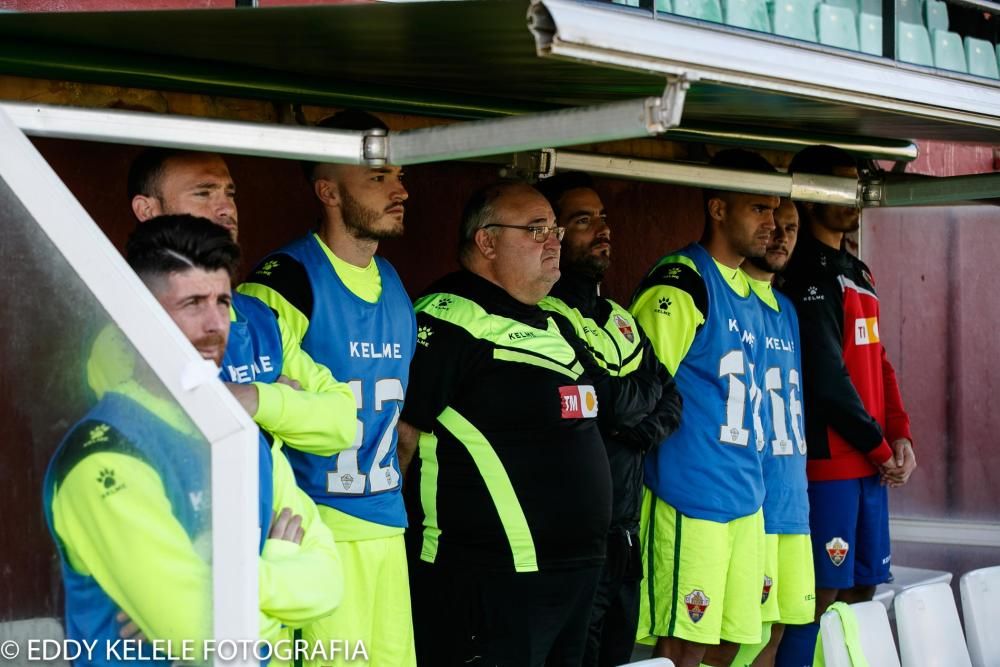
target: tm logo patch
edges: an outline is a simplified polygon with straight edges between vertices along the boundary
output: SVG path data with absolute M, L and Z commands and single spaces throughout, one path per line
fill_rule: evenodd
M 764 577 L 762 591 L 761 604 L 765 604 L 769 597 L 773 584 L 773 579 L 765 574 Z
M 567 386 L 559 387 L 561 410 L 561 418 L 566 419 L 592 418 L 598 415 L 598 404 L 595 390 L 592 385 L 579 385 L 577 386 Z

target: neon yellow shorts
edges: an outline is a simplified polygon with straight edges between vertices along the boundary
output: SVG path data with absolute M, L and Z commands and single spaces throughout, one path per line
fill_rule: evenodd
M 654 643 L 656 637 L 675 637 L 703 644 L 717 644 L 722 640 L 743 644 L 757 644 L 761 637 L 761 588 L 764 566 L 764 533 L 762 512 L 722 523 L 687 517 L 657 497 L 647 488 L 644 493 L 641 516 L 640 537 L 645 578 L 640 598 L 640 615 L 637 640 L 644 643 Z
M 767 534 L 765 538 L 766 548 L 764 586 L 762 593 L 762 616 L 764 622 L 776 622 L 788 625 L 795 625 L 812 623 L 815 615 L 815 580 L 810 536 L 803 534 Z
M 344 595 L 342 604 L 330 615 L 302 629 L 299 636 L 311 647 L 316 641 L 328 645 L 331 640 L 335 640 L 346 649 L 333 660 L 304 660 L 303 665 L 312 667 L 336 665 L 346 667 L 416 667 L 407 564 L 403 534 L 389 537 L 337 543 L 344 575 Z M 363 652 L 357 650 L 358 642 L 363 643 Z

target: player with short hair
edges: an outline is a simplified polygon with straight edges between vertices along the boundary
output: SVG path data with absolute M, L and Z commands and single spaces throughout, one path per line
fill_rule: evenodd
M 328 369 L 314 362 L 299 345 L 287 326 L 261 301 L 234 291 L 231 298 L 229 337 L 219 376 L 261 428 L 280 436 L 288 445 L 326 455 L 347 447 L 354 437 L 356 426 L 354 396 L 348 385 L 336 381 Z M 187 214 L 202 217 L 225 229 L 236 242 L 238 235 L 238 213 L 235 197 L 236 189 L 225 160 L 218 154 L 150 147 L 139 154 L 131 164 L 127 178 L 130 207 L 140 224 L 163 214 Z M 122 341 L 119 329 L 109 324 L 96 337 L 88 364 L 88 382 L 98 396 L 131 377 L 134 361 L 130 348 Z
M 739 267 L 746 258 L 764 255 L 774 226 L 773 213 L 780 201 L 776 196 L 712 190 L 705 192 L 706 226 L 702 241 L 662 258 L 644 279 L 630 308 L 650 339 L 659 360 L 674 377 L 685 404 L 680 428 L 647 455 L 640 533 L 646 582 L 641 596 L 639 638 L 656 642 L 655 655 L 671 658 L 679 667 L 692 667 L 701 663 L 729 666 L 740 644 L 760 642 L 760 601 L 763 576 L 764 531 L 761 508 L 764 492 L 760 455 L 764 437 L 760 413 L 764 372 L 763 310 Z M 714 166 L 773 173 L 774 169 L 761 155 L 734 149 L 718 153 L 711 162 Z
M 357 406 L 357 435 L 350 446 L 329 457 L 291 448 L 286 450 L 300 485 L 318 504 L 321 516 L 337 537 L 346 576 L 345 602 L 334 614 L 302 632 L 305 639 L 343 638 L 364 642 L 372 666 L 404 667 L 415 664 L 406 556 L 403 535 L 407 522 L 401 491 L 401 470 L 396 427 L 405 394 L 416 340 L 415 317 L 410 299 L 391 263 L 376 254 L 379 242 L 403 234 L 404 203 L 408 197 L 400 168 L 308 163 L 303 166 L 322 209 L 319 229 L 267 256 L 239 291 L 259 298 L 276 311 L 305 351 L 339 377 L 349 380 Z M 362 131 L 387 128 L 378 118 L 362 112 L 343 111 L 318 123 L 321 128 Z
M 765 361 L 764 400 L 767 404 L 763 466 L 765 491 L 764 510 L 766 550 L 762 604 L 763 637 L 760 645 L 743 645 L 733 665 L 763 667 L 772 665 L 785 626 L 811 623 L 815 613 L 815 586 L 809 530 L 809 509 L 806 474 L 806 445 L 802 403 L 802 369 L 798 319 L 792 301 L 772 288 L 776 273 L 780 274 L 794 252 L 799 228 L 798 213 L 792 201 L 784 197 L 774 214 L 775 229 L 764 257 L 751 257 L 743 265 L 752 289 L 764 305 L 764 343 Z
M 143 365 L 137 365 L 131 377 L 106 391 L 96 405 L 70 430 L 50 462 L 43 487 L 46 518 L 61 558 L 66 608 L 66 634 L 69 639 L 114 643 L 121 635 L 121 611 L 147 640 L 168 640 L 175 651 L 192 641 L 196 660 L 203 656 L 202 642 L 211 636 L 212 601 L 210 451 L 199 431 Z M 261 529 L 259 572 L 260 638 L 275 640 L 281 625 L 298 627 L 332 612 L 344 591 L 339 559 L 330 531 L 319 519 L 314 503 L 296 487 L 291 469 L 283 457 L 281 440 L 262 431 L 259 437 L 259 518 Z M 128 262 L 202 357 L 218 365 L 226 348 L 232 276 L 239 262 L 239 250 L 228 233 L 206 220 L 189 216 L 162 216 L 138 228 L 129 239 Z M 94 664 L 106 664 L 104 646 L 100 646 Z
M 777 660 L 778 665 L 810 665 L 818 631 L 818 619 L 833 601 L 856 602 L 872 599 L 877 585 L 888 580 L 891 557 L 887 489 L 905 484 L 916 465 L 908 416 L 904 409 L 894 369 L 889 362 L 880 337 L 880 307 L 871 272 L 863 262 L 842 248 L 845 234 L 860 228 L 860 208 L 796 201 L 803 228 L 798 249 L 783 274 L 783 289 L 795 305 L 801 325 L 810 511 L 810 522 L 816 578 L 816 623 L 786 628 Z M 803 150 L 792 159 L 789 172 L 858 178 L 857 162 L 848 152 L 829 146 L 815 146 Z
M 560 254 L 560 278 L 539 306 L 565 316 L 598 364 L 614 376 L 644 374 L 664 388 L 655 409 L 635 428 L 624 431 L 601 429 L 612 475 L 612 517 L 608 538 L 607 555 L 595 598 L 583 665 L 612 667 L 629 662 L 634 647 L 639 605 L 639 587 L 642 575 L 638 530 L 642 488 L 642 464 L 644 453 L 676 429 L 681 417 L 681 400 L 672 379 L 658 360 L 645 334 L 629 311 L 600 293 L 601 282 L 611 262 L 611 233 L 604 206 L 588 174 L 570 171 L 542 181 L 538 187 L 553 208 L 557 224 L 566 230 Z

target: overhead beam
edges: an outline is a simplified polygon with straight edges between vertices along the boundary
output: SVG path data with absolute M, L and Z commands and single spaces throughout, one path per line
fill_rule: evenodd
M 741 192 L 776 195 L 797 200 L 852 206 L 860 206 L 859 183 L 856 179 L 810 174 L 795 174 L 750 172 L 695 164 L 659 162 L 552 150 L 548 152 L 547 176 L 558 171 L 585 171 L 592 174 L 637 180 Z
M 886 174 L 880 179 L 866 185 L 865 192 L 865 206 L 884 207 L 944 205 L 994 199 L 1000 199 L 1000 173 L 983 174 L 946 177 L 932 177 L 904 174 Z
M 599 105 L 432 127 L 393 133 L 389 145 L 389 163 L 407 165 L 509 153 L 546 147 L 555 147 L 653 136 L 665 132 L 679 124 L 689 83 L 684 78 L 677 78 L 668 83 L 663 96 L 629 100 Z
M 131 111 L 50 106 L 15 102 L 1 102 L 0 108 L 27 135 L 34 136 L 205 151 L 311 161 L 380 166 L 385 163 L 386 148 L 385 133 L 381 129 L 362 132 L 219 120 Z
M 822 144 L 838 147 L 861 158 L 876 160 L 888 160 L 905 163 L 915 160 L 919 155 L 918 145 L 908 140 L 866 137 L 854 137 L 817 132 L 805 133 L 795 133 L 785 130 L 779 130 L 732 126 L 700 125 L 683 123 L 680 127 L 670 131 L 665 138 L 672 141 L 694 142 L 745 147 L 755 150 L 777 150 L 789 152 L 797 152 L 807 147 Z

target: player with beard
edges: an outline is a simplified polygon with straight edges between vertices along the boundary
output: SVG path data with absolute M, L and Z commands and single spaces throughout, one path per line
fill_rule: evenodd
M 43 486 L 46 519 L 60 554 L 65 596 L 66 636 L 71 640 L 110 646 L 124 636 L 172 643 L 176 654 L 184 641 L 196 642 L 194 655 L 203 655 L 201 642 L 211 636 L 212 600 L 210 450 L 202 434 L 164 389 L 149 367 L 137 362 L 128 378 L 110 388 L 70 431 L 51 460 Z M 280 438 L 261 430 L 258 436 L 258 481 L 260 638 L 274 641 L 283 626 L 300 627 L 331 612 L 343 591 L 339 557 L 329 530 L 321 521 L 315 504 L 297 487 Z M 185 215 L 159 216 L 138 227 L 127 242 L 127 259 L 132 268 L 201 357 L 217 366 L 223 359 L 230 327 L 231 278 L 239 264 L 239 250 L 229 234 L 207 220 Z M 90 665 L 122 664 L 101 647 Z M 168 661 L 138 658 L 142 662 L 163 665 Z
M 300 448 L 327 454 L 341 450 L 354 439 L 356 425 L 354 396 L 346 384 L 335 381 L 329 370 L 313 361 L 271 309 L 255 298 L 233 292 L 230 308 L 230 327 L 220 378 L 261 428 Z M 150 147 L 139 154 L 129 167 L 128 194 L 131 211 L 140 225 L 163 214 L 187 214 L 204 218 L 225 229 L 236 243 L 238 239 L 238 214 L 235 185 L 223 157 L 218 154 Z M 95 338 L 87 368 L 89 385 L 98 397 L 131 377 L 136 363 L 131 349 L 116 326 L 108 325 Z
M 608 535 L 607 556 L 595 598 L 583 665 L 615 666 L 630 661 L 638 622 L 638 599 L 642 570 L 638 536 L 643 454 L 678 428 L 682 403 L 671 376 L 658 360 L 646 336 L 627 309 L 600 294 L 600 283 L 611 262 L 611 234 L 603 204 L 587 174 L 571 171 L 541 182 L 538 187 L 554 209 L 557 225 L 566 230 L 561 249 L 560 277 L 540 307 L 563 314 L 572 324 L 578 337 L 585 343 L 595 360 L 613 376 L 645 375 L 663 387 L 661 399 L 638 427 L 619 432 L 601 428 L 612 476 L 612 517 Z
M 761 613 L 763 623 L 761 644 L 742 646 L 734 665 L 772 666 L 785 624 L 796 625 L 811 623 L 815 612 L 815 589 L 811 543 L 809 537 L 809 508 L 806 477 L 806 444 L 802 405 L 802 375 L 798 319 L 792 302 L 771 287 L 776 275 L 784 269 L 795 248 L 799 225 L 798 213 L 790 199 L 783 199 L 775 214 L 775 229 L 764 257 L 750 257 L 743 265 L 752 289 L 764 305 L 765 335 L 765 400 L 770 410 L 764 424 L 766 433 L 763 469 L 765 490 L 764 511 L 766 551 Z
M 363 641 L 372 666 L 404 667 L 415 664 L 407 569 L 403 535 L 407 522 L 402 497 L 396 425 L 402 407 L 416 335 L 415 318 L 410 300 L 394 268 L 376 253 L 379 241 L 403 234 L 404 203 L 408 196 L 399 167 L 391 166 L 374 168 L 332 164 L 307 164 L 303 167 L 322 208 L 319 229 L 266 257 L 239 291 L 255 296 L 274 308 L 300 341 L 302 348 L 339 378 L 350 379 L 358 410 L 357 435 L 351 447 L 327 458 L 292 449 L 287 451 L 300 486 L 316 501 L 322 517 L 336 537 L 345 571 L 345 601 L 332 616 L 303 631 L 303 639 Z M 362 131 L 387 126 L 366 112 L 345 111 L 323 120 L 318 126 L 333 129 Z
M 631 309 L 646 332 L 661 363 L 672 373 L 685 404 L 680 428 L 646 455 L 640 533 L 646 582 L 640 600 L 639 639 L 656 643 L 655 655 L 672 659 L 679 667 L 731 664 L 740 644 L 758 644 L 761 638 L 760 603 L 764 564 L 763 483 L 760 453 L 765 440 L 760 415 L 764 369 L 763 310 L 739 267 L 747 257 L 763 256 L 774 227 L 773 213 L 780 203 L 777 196 L 710 190 L 705 191 L 706 228 L 702 240 L 660 260 L 641 283 Z M 713 157 L 713 166 L 772 173 L 774 169 L 761 155 L 741 150 L 726 150 Z
M 783 289 L 795 305 L 801 326 L 806 438 L 809 444 L 807 465 L 810 524 L 816 583 L 816 623 L 787 628 L 778 654 L 777 665 L 810 665 L 819 628 L 818 619 L 833 601 L 856 602 L 872 599 L 877 585 L 888 580 L 891 557 L 887 487 L 903 486 L 916 466 L 908 416 L 904 409 L 896 377 L 880 339 L 880 306 L 869 267 L 841 247 L 846 233 L 859 229 L 861 212 L 857 207 L 795 202 L 803 225 L 799 248 L 783 275 Z M 858 178 L 857 163 L 848 152 L 829 146 L 814 146 L 797 153 L 788 171 Z

